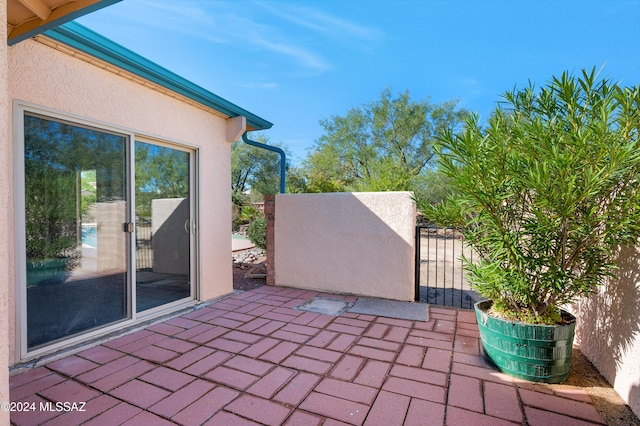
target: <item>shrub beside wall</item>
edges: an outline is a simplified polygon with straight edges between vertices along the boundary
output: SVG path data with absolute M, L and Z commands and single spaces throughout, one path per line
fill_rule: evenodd
M 250 240 L 258 247 L 262 249 L 266 249 L 266 220 L 264 216 L 261 216 L 256 219 L 249 225 L 247 230 L 247 234 Z

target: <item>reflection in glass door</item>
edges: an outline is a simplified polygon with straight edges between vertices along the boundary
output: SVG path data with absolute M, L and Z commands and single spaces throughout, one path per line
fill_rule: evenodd
M 192 228 L 190 186 L 190 152 L 149 143 L 135 142 L 135 214 L 136 302 L 136 311 L 139 312 L 187 298 L 191 296 L 191 232 Z
M 192 180 L 195 151 L 130 140 L 131 136 L 25 112 L 24 119 L 24 251 L 26 281 L 19 291 L 26 302 L 21 309 L 22 353 L 29 352 L 71 337 L 136 317 L 136 313 L 192 298 L 193 212 Z
M 128 239 L 121 226 L 127 221 L 126 173 L 128 137 L 27 114 L 24 119 L 25 235 L 26 263 L 26 319 L 27 323 L 26 346 L 30 350 L 66 337 L 109 324 L 129 317 L 127 275 Z

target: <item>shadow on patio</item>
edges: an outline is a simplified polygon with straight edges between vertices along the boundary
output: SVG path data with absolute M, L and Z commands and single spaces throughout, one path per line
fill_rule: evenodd
M 200 424 L 336 425 L 340 424 L 405 425 L 494 425 L 509 424 L 548 425 L 597 424 L 614 423 L 617 416 L 597 409 L 602 398 L 593 392 L 595 382 L 579 384 L 571 377 L 566 385 L 543 385 L 516 380 L 489 367 L 481 356 L 474 312 L 430 306 L 428 321 L 420 322 L 349 313 L 336 317 L 292 309 L 321 293 L 311 291 L 267 286 L 238 294 L 193 311 L 11 377 L 11 400 L 33 411 L 11 413 L 11 422 L 18 425 L 123 424 L 129 425 Z M 55 402 L 72 403 L 61 406 L 57 412 Z M 64 407 L 83 409 L 65 412 Z

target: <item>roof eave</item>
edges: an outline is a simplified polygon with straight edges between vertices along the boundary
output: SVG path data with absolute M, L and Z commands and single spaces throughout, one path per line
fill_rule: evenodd
M 47 31 L 43 34 L 56 41 L 145 79 L 230 117 L 242 116 L 246 117 L 247 126 L 253 130 L 265 130 L 272 127 L 272 123 L 226 100 L 130 50 L 91 30 L 75 22 L 70 22 Z
M 74 3 L 69 3 L 52 13 L 49 19 L 44 22 L 38 19 L 26 23 L 18 26 L 10 33 L 7 42 L 9 46 L 16 44 L 21 41 L 35 36 L 48 30 L 59 26 L 72 20 L 106 7 L 121 1 L 122 0 L 100 0 L 76 10 L 73 9 Z M 70 11 L 64 10 L 69 8 Z

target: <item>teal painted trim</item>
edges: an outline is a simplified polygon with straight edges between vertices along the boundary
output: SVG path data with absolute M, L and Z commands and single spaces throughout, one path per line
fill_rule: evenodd
M 23 40 L 33 37 L 46 31 L 59 26 L 72 20 L 93 12 L 121 1 L 122 0 L 101 0 L 89 6 L 55 20 L 53 20 L 35 29 L 8 40 L 7 43 L 10 46 L 14 45 Z
M 266 120 L 216 95 L 122 46 L 75 22 L 70 22 L 58 27 L 47 31 L 43 34 L 50 38 L 154 83 L 184 96 L 194 101 L 218 111 L 230 117 L 242 116 L 246 117 L 247 124 L 257 130 L 263 130 L 271 128 L 273 124 Z

